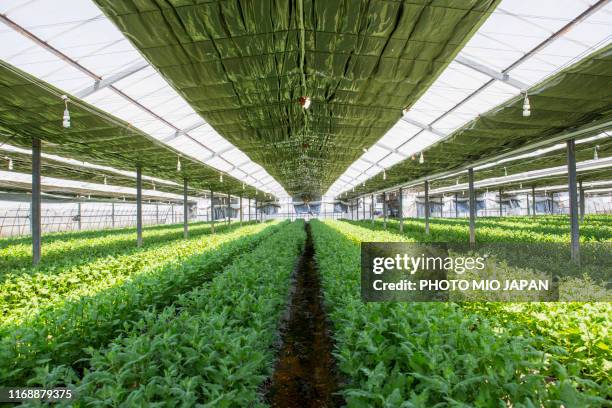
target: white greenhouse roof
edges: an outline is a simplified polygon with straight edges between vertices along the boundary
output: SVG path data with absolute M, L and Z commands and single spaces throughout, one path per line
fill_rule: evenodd
M 384 170 L 421 152 L 477 117 L 572 64 L 610 43 L 612 36 L 612 3 L 608 1 L 600 2 L 592 0 L 502 0 L 497 8 L 433 84 L 390 130 L 347 169 L 345 173 L 329 188 L 326 195 L 337 196 L 380 173 Z
M 260 166 L 221 136 L 196 113 L 140 54 L 114 25 L 108 20 L 91 0 L 71 0 L 51 1 L 29 0 L 5 0 L 0 3 L 0 19 L 4 24 L 0 29 L 0 58 L 16 67 L 84 100 L 100 109 L 123 120 L 182 153 L 230 175 L 264 192 L 280 197 L 288 196 L 282 186 Z M 34 36 L 43 42 L 38 42 Z

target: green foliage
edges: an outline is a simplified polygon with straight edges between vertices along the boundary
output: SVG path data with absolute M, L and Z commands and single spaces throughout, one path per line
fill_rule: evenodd
M 343 391 L 349 407 L 508 407 L 595 407 L 608 406 L 611 389 L 607 376 L 589 377 L 583 371 L 588 368 L 593 376 L 601 369 L 591 367 L 602 362 L 593 360 L 578 362 L 572 367 L 568 360 L 578 361 L 568 353 L 565 360 L 559 357 L 568 350 L 555 350 L 546 336 L 537 334 L 520 321 L 502 320 L 495 316 L 505 306 L 498 303 L 477 304 L 481 309 L 476 311 L 455 303 L 363 303 L 360 298 L 360 255 L 358 243 L 362 241 L 408 241 L 414 239 L 386 231 L 373 231 L 343 222 L 331 222 L 327 225 L 314 221 L 312 227 L 317 259 L 321 272 L 325 303 L 333 324 L 339 368 L 349 382 Z M 608 304 L 595 313 L 603 326 L 609 327 L 610 308 Z M 547 305 L 540 304 L 546 311 Z M 603 341 L 603 348 L 609 344 Z
M 46 381 L 47 373 L 58 376 L 56 365 L 63 364 L 69 367 L 61 369 L 63 377 L 73 375 L 72 369 L 80 370 L 83 365 L 78 361 L 86 355 L 85 347 L 99 347 L 126 330 L 126 323 L 138 318 L 143 311 L 156 309 L 172 303 L 182 293 L 207 281 L 236 256 L 254 247 L 264 238 L 277 231 L 278 226 L 267 224 L 256 224 L 221 233 L 194 239 L 177 241 L 150 251 L 143 251 L 128 258 L 128 263 L 111 263 L 117 269 L 105 269 L 105 263 L 100 271 L 93 273 L 89 268 L 81 272 L 89 275 L 100 276 L 98 280 L 93 279 L 73 290 L 71 298 L 38 308 L 34 302 L 29 305 L 34 310 L 26 320 L 0 326 L 0 384 L 39 384 Z M 75 275 L 75 279 L 81 279 L 80 275 Z
M 89 406 L 161 406 L 165 407 L 190 406 L 204 402 L 203 407 L 246 407 L 258 400 L 258 388 L 264 379 L 270 375 L 274 358 L 272 345 L 276 338 L 276 327 L 288 298 L 290 274 L 306 239 L 302 221 L 284 225 L 277 233 L 264 240 L 252 251 L 236 259 L 211 281 L 210 285 L 204 285 L 180 296 L 174 304 L 160 310 L 149 310 L 141 314 L 139 319 L 127 324 L 123 334 L 99 350 L 90 349 L 86 361 L 88 366 L 82 379 L 73 378 L 80 400 L 78 405 Z

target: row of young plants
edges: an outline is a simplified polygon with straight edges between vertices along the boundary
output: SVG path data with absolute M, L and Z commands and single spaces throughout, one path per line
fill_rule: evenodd
M 109 246 L 106 251 L 100 251 L 82 260 L 68 249 L 73 245 L 81 248 L 82 243 L 75 239 L 67 242 L 64 246 L 70 260 L 54 262 L 48 259 L 43 260 L 45 265 L 25 273 L 7 273 L 0 280 L 0 327 L 21 322 L 44 309 L 84 296 L 91 296 L 107 288 L 118 285 L 138 274 L 163 265 L 173 260 L 178 261 L 219 242 L 209 236 L 209 226 L 201 225 L 198 231 L 193 231 L 189 239 L 183 240 L 181 231 L 180 240 L 176 237 L 167 243 L 167 235 L 161 242 L 152 243 L 140 249 L 131 244 L 126 250 L 123 237 L 104 237 L 97 240 L 104 240 Z M 221 226 L 217 231 L 235 231 L 230 237 L 237 237 L 236 227 Z
M 48 269 L 50 265 L 57 267 L 61 265 L 72 265 L 85 263 L 97 258 L 115 253 L 121 253 L 139 251 L 136 247 L 136 232 L 134 228 L 122 228 L 124 229 L 111 230 L 84 231 L 80 233 L 65 233 L 44 235 L 42 241 L 43 262 L 36 267 L 32 267 L 32 253 L 31 238 L 15 240 L 0 240 L 0 278 L 6 275 L 14 275 L 34 273 Z M 183 225 L 169 225 L 148 227 L 143 230 L 143 243 L 144 247 L 183 238 Z M 209 223 L 194 223 L 190 228 L 190 236 L 197 236 L 211 232 Z
M 384 231 L 373 231 L 344 222 L 322 222 L 312 221 L 312 230 L 321 277 L 324 299 L 332 323 L 339 369 L 347 381 L 342 391 L 350 407 L 444 407 L 448 406 L 505 407 L 597 407 L 606 406 L 611 384 L 601 377 L 598 382 L 581 375 L 581 368 L 568 368 L 564 361 L 540 347 L 540 340 L 520 327 L 515 330 L 511 321 L 503 324 L 487 315 L 475 312 L 453 303 L 362 303 L 360 296 L 360 241 L 403 241 L 405 237 Z M 558 350 L 559 355 L 569 350 Z
M 504 220 L 478 220 L 476 232 L 476 242 L 479 248 L 495 253 L 511 265 L 524 268 L 532 267 L 536 269 L 578 278 L 586 276 L 597 283 L 607 282 L 612 271 L 612 237 L 602 233 L 597 240 L 591 239 L 581 243 L 581 266 L 579 267 L 570 262 L 571 258 L 568 233 L 561 234 L 546 232 L 536 223 L 521 225 L 519 220 L 508 222 Z M 443 219 L 433 219 L 430 225 L 430 234 L 425 234 L 424 219 L 408 219 L 404 221 L 403 237 L 413 242 L 448 242 L 466 245 L 469 241 L 469 228 L 467 224 L 458 225 Z M 375 230 L 388 230 L 399 234 L 399 222 L 395 220 L 388 221 L 386 229 L 382 220 L 373 221 L 351 221 L 349 222 Z M 598 296 L 589 296 L 583 300 L 597 300 Z M 480 222 L 486 222 L 488 226 L 481 226 Z
M 558 218 L 553 226 L 542 220 L 534 220 L 479 218 L 476 222 L 476 239 L 483 242 L 507 242 L 511 241 L 532 242 L 570 243 L 569 224 L 566 219 Z M 430 229 L 431 235 L 438 236 L 442 234 L 450 239 L 467 241 L 469 237 L 469 221 L 465 219 L 453 219 L 431 218 L 430 223 Z M 612 242 L 612 226 L 602 227 L 585 224 L 580 225 L 581 242 Z M 431 240 L 431 237 L 425 236 L 425 226 L 424 219 L 412 218 L 405 218 L 404 223 L 404 231 L 413 234 L 419 234 L 419 239 Z M 399 230 L 399 221 L 395 219 L 387 220 L 387 226 L 395 230 Z M 380 225 L 384 222 L 380 219 L 376 219 L 373 224 Z M 361 221 L 365 223 L 372 221 Z
M 560 300 L 571 300 L 575 302 L 537 303 L 478 303 L 472 302 L 463 304 L 464 309 L 484 315 L 497 322 L 497 326 L 505 331 L 513 330 L 513 334 L 531 337 L 540 349 L 552 354 L 576 375 L 595 380 L 600 383 L 611 383 L 612 340 L 608 334 L 612 321 L 612 305 L 608 302 L 585 302 L 610 298 L 608 282 L 612 267 L 609 243 L 595 243 L 583 245 L 583 263 L 580 268 L 567 264 L 568 260 L 559 252 L 567 252 L 566 244 L 561 244 L 562 249 L 531 242 L 516 246 L 520 239 L 516 237 L 509 245 L 490 247 L 485 242 L 482 246 L 491 252 L 497 251 L 497 267 L 507 279 L 522 279 L 521 275 L 530 274 L 537 270 L 571 272 L 571 268 L 576 269 L 579 274 L 562 278 L 559 285 Z M 342 223 L 337 225 L 348 238 L 359 242 L 364 231 L 361 226 L 367 227 L 368 239 L 378 241 L 415 242 L 415 238 L 437 242 L 453 242 L 452 237 L 445 236 L 442 230 L 423 237 L 409 232 L 401 234 L 383 229 L 381 225 L 365 223 Z M 521 253 L 513 253 L 516 249 Z
M 174 302 L 179 295 L 187 290 L 205 283 L 235 257 L 255 247 L 265 238 L 277 232 L 281 226 L 277 223 L 251 225 L 208 236 L 176 242 L 149 252 L 139 260 L 126 265 L 119 263 L 115 264 L 116 270 L 109 269 L 104 272 L 106 277 L 90 284 L 93 289 L 80 288 L 79 294 L 44 308 L 39 308 L 26 319 L 13 318 L 12 323 L 0 326 L 0 383 L 7 384 L 23 385 L 47 372 L 54 372 L 57 365 L 62 364 L 78 371 L 81 366 L 79 360 L 86 355 L 84 346 L 99 347 L 126 329 L 125 323 L 138 318 L 142 311 L 166 306 Z M 156 262 L 161 257 L 165 258 L 164 262 Z M 122 276 L 121 280 L 112 277 Z
M 174 304 L 160 309 L 152 308 L 142 313 L 138 319 L 125 324 L 125 328 L 121 335 L 103 347 L 97 349 L 89 347 L 87 357 L 82 360 L 85 367 L 82 374 L 58 370 L 37 377 L 35 381 L 47 386 L 65 384 L 75 387 L 79 400 L 72 406 L 156 406 L 244 407 L 262 403 L 260 392 L 262 382 L 272 374 L 274 355 L 273 345 L 278 341 L 277 327 L 289 296 L 290 276 L 305 242 L 305 233 L 302 221 L 284 223 L 277 233 L 265 239 L 252 251 L 235 258 L 208 283 L 181 295 Z

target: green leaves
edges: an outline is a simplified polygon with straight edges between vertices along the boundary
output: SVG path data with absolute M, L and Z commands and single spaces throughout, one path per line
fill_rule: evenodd
M 369 230 L 371 223 L 325 222 L 312 221 L 312 228 L 325 302 L 333 328 L 339 367 L 348 382 L 343 391 L 349 407 L 384 407 L 388 406 L 421 407 L 559 407 L 600 407 L 611 390 L 608 374 L 602 374 L 603 361 L 580 359 L 580 353 L 605 352 L 598 344 L 609 345 L 609 336 L 603 337 L 598 333 L 607 333 L 611 316 L 609 304 L 537 303 L 511 304 L 481 303 L 462 304 L 442 303 L 362 303 L 360 297 L 360 253 L 358 243 L 362 241 L 413 241 L 414 234 L 401 235 L 389 231 Z M 449 235 L 432 235 L 431 240 L 445 241 L 464 240 L 462 233 L 455 235 L 451 228 Z M 581 344 L 587 348 L 579 352 L 572 351 L 568 346 Z M 564 330 L 577 331 L 568 338 Z
M 206 402 L 205 406 L 244 407 L 257 401 L 259 384 L 271 374 L 272 348 L 277 324 L 288 296 L 290 275 L 305 238 L 303 223 L 284 224 L 279 231 L 262 242 L 257 248 L 239 257 L 212 280 L 209 285 L 202 286 L 180 297 L 176 304 L 159 311 L 145 311 L 132 327 L 140 329 L 128 332 L 94 353 L 89 361 L 91 369 L 78 384 L 78 392 L 86 404 L 99 402 L 101 397 L 115 405 L 124 401 L 131 406 L 150 406 L 157 401 L 163 401 L 162 406 L 176 406 L 178 401 L 192 404 Z

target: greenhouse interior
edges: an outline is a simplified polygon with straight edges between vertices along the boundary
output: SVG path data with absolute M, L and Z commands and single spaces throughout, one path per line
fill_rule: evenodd
M 140 407 L 567 408 L 612 407 L 612 0 L 0 0 L 0 406 Z

